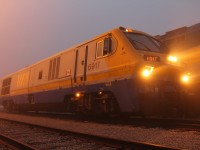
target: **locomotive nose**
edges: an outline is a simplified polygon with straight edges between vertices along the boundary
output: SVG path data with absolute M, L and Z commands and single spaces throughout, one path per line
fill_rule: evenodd
M 165 65 L 167 66 L 158 67 L 160 66 L 155 67 L 151 66 L 147 66 L 141 67 L 140 73 L 139 77 L 140 75 L 141 80 L 151 82 L 157 81 L 164 82 L 176 82 L 178 85 L 178 83 L 187 84 L 190 82 L 190 73 L 185 73 L 183 70 L 172 67 L 173 66 Z
M 176 82 L 178 84 L 188 84 L 190 80 L 190 73 L 186 73 L 182 70 L 179 70 L 174 68 L 168 67 L 163 67 L 165 68 L 158 69 L 158 71 L 156 72 L 159 77 L 160 75 L 160 79 L 164 80 L 162 81 L 167 81 Z

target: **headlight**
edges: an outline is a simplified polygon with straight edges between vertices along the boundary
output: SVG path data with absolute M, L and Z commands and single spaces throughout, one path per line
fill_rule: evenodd
M 169 55 L 167 59 L 169 59 L 167 60 L 174 63 L 178 61 L 177 57 L 175 56 L 170 55 L 170 57 Z
M 188 83 L 190 79 L 190 74 L 188 73 L 189 74 L 182 75 L 181 80 L 183 83 Z
M 81 94 L 82 93 L 77 92 L 76 94 L 75 92 L 75 97 L 78 98 L 80 98 Z
M 141 75 L 142 73 L 142 76 L 147 78 L 148 77 L 152 74 L 154 67 L 149 66 L 145 66 L 142 70 Z

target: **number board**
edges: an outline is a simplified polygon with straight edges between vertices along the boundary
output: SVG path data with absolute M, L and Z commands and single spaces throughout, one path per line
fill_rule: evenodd
M 144 55 L 144 60 L 147 61 L 160 62 L 160 57 L 158 56 L 154 56 Z

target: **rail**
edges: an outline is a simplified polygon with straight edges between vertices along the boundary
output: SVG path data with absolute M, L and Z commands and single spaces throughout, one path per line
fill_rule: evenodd
M 11 148 L 9 149 L 18 150 L 37 150 L 37 149 L 30 146 L 26 144 L 16 140 L 5 135 L 1 133 L 0 134 L 0 144 L 6 145 L 4 146 Z

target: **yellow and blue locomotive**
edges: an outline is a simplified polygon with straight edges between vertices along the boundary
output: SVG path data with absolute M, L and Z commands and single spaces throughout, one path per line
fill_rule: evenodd
M 123 27 L 119 27 L 73 47 L 60 52 L 52 56 L 14 73 L 2 78 L 0 87 L 1 92 L 0 99 L 1 104 L 8 110 L 20 110 L 27 111 L 31 110 L 40 111 L 60 111 L 78 113 L 98 114 L 107 113 L 129 113 L 133 114 L 141 113 L 149 115 L 178 112 L 182 109 L 180 104 L 184 95 L 184 84 L 188 84 L 189 76 L 186 72 L 175 56 L 169 56 L 167 48 L 161 43 L 153 37 L 145 33 Z

